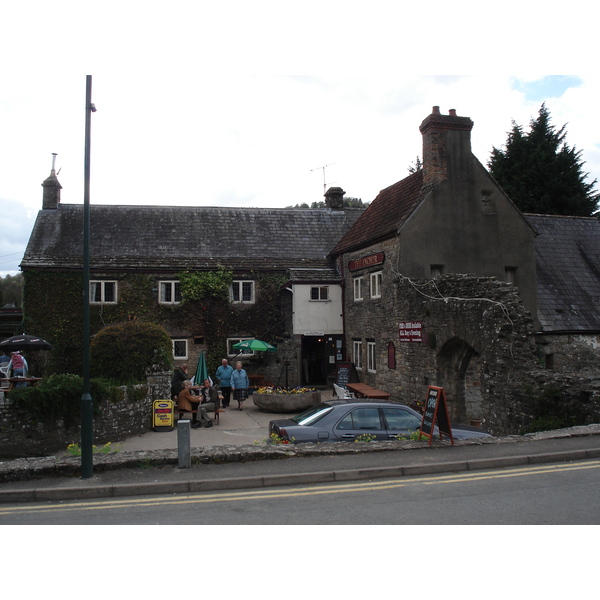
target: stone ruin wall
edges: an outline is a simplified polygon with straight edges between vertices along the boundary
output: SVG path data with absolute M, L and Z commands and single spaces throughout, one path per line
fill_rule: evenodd
M 376 339 L 378 355 L 377 374 L 368 374 L 365 367 L 360 376 L 362 381 L 391 392 L 394 399 L 407 403 L 425 399 L 429 384 L 446 388 L 451 419 L 462 423 L 479 418 L 486 429 L 495 435 L 519 434 L 532 420 L 528 389 L 540 390 L 548 385 L 566 386 L 565 402 L 577 402 L 583 397 L 600 413 L 600 380 L 598 376 L 599 357 L 596 345 L 573 338 L 568 344 L 565 340 L 552 339 L 555 355 L 553 371 L 544 367 L 535 335 L 533 319 L 522 303 L 514 286 L 497 280 L 466 275 L 447 275 L 435 279 L 435 283 L 424 280 L 410 283 L 407 279 L 396 277 L 393 302 L 371 306 L 369 311 L 355 311 L 354 331 L 363 330 L 362 339 Z M 423 342 L 399 342 L 398 322 L 418 321 L 423 323 Z M 469 365 L 464 375 L 464 403 L 461 407 L 454 404 L 453 382 L 447 373 L 456 372 L 461 360 Z M 395 344 L 396 368 L 391 370 L 387 364 L 387 350 L 390 340 Z M 353 343 L 351 333 L 346 343 Z

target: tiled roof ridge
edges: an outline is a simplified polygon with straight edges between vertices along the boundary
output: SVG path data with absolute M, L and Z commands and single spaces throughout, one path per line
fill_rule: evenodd
M 377 196 L 370 204 L 363 214 L 337 244 L 331 254 L 338 254 L 371 242 L 376 239 L 381 239 L 395 233 L 399 227 L 413 211 L 432 186 L 423 186 L 423 170 L 421 169 L 401 180 L 381 190 Z

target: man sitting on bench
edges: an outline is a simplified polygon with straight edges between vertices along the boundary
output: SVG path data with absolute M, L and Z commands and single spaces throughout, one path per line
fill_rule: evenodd
M 183 381 L 183 390 L 178 394 L 177 401 L 177 410 L 194 411 L 198 412 L 192 412 L 192 419 L 191 428 L 199 428 L 203 424 L 207 427 L 212 427 L 212 422 L 208 415 L 206 409 L 200 406 L 201 399 L 203 398 L 194 396 L 191 393 L 192 383 L 188 380 Z
M 220 399 L 219 394 L 216 388 L 212 386 L 209 379 L 205 379 L 203 383 L 203 387 L 200 388 L 200 393 L 201 401 L 200 408 L 207 411 L 216 412 L 220 407 Z M 212 426 L 212 421 L 210 424 L 206 427 Z

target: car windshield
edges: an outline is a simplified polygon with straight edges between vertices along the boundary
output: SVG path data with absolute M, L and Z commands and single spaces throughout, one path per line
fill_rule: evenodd
M 328 413 L 333 410 L 333 407 L 322 404 L 317 406 L 310 408 L 296 416 L 291 419 L 300 425 L 309 425 L 313 424 L 319 420 Z

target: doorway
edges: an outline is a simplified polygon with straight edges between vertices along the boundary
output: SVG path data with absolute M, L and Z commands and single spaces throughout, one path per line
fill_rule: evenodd
M 330 372 L 335 370 L 335 366 L 336 336 L 327 335 L 315 336 L 304 335 L 302 339 L 302 360 L 301 377 L 302 385 L 314 387 L 317 386 L 326 386 Z
M 458 338 L 454 338 L 445 343 L 438 355 L 438 377 L 439 385 L 445 389 L 451 421 L 468 423 L 469 419 L 481 417 L 481 406 L 482 402 L 479 372 L 481 365 L 479 354 L 469 345 L 465 341 Z

